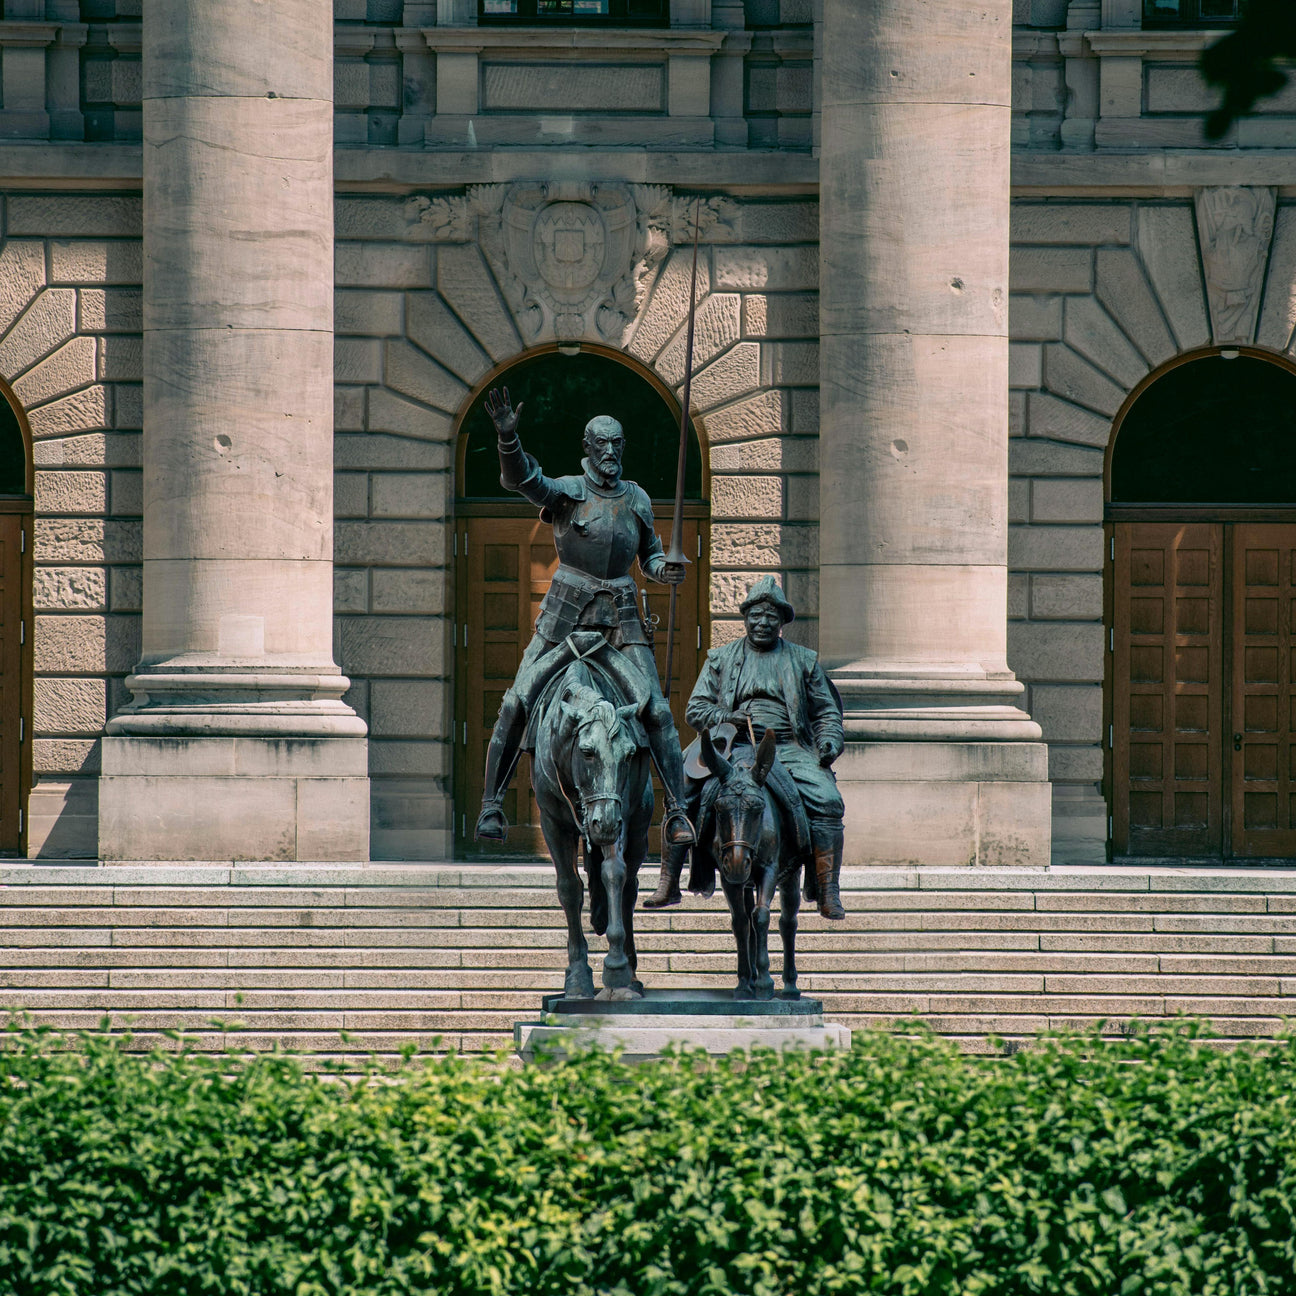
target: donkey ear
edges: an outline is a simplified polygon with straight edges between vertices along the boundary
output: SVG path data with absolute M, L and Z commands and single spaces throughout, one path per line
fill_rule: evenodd
M 757 748 L 752 769 L 752 779 L 759 787 L 764 785 L 775 759 L 776 753 L 776 741 L 774 731 L 767 728 Z
M 700 734 L 700 742 L 702 761 L 708 770 L 723 781 L 727 779 L 731 771 L 731 766 L 728 760 L 715 749 L 707 729 L 703 729 Z
M 574 723 L 579 717 L 579 712 L 564 700 L 560 700 L 561 711 L 564 718 L 569 722 Z
M 638 714 L 640 708 L 634 704 L 629 704 L 616 708 L 616 715 L 619 722 L 627 722 Z

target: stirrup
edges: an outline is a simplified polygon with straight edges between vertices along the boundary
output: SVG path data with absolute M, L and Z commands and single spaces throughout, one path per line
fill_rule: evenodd
M 664 842 L 676 846 L 690 846 L 696 843 L 696 833 L 683 808 L 677 805 L 672 805 L 667 807 L 662 824 L 662 837 Z
M 507 840 L 508 824 L 501 803 L 497 801 L 484 801 L 475 829 L 475 839 L 503 842 Z

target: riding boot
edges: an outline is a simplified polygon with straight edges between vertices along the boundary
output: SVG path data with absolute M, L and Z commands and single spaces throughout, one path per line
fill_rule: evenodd
M 654 764 L 663 785 L 666 810 L 662 822 L 662 844 L 686 847 L 696 843 L 696 834 L 685 809 L 682 795 L 684 784 L 683 760 L 673 726 L 668 730 L 664 727 L 645 727 Z
M 481 811 L 475 829 L 475 838 L 503 842 L 507 838 L 508 823 L 502 804 L 516 766 L 525 724 L 525 709 L 510 689 L 505 695 L 487 750 L 484 792 Z
M 811 827 L 819 908 L 822 917 L 832 920 L 841 920 L 847 916 L 840 900 L 839 883 L 844 843 L 844 829 L 838 825 L 812 822 Z
M 656 889 L 651 897 L 643 899 L 643 909 L 655 909 L 679 904 L 681 900 L 679 881 L 684 863 L 687 857 L 689 849 L 688 845 L 676 845 L 664 843 L 661 854 L 660 874 Z

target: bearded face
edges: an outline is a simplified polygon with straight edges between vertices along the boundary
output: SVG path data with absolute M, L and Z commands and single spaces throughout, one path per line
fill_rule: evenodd
M 620 479 L 625 440 L 623 430 L 617 421 L 607 416 L 599 416 L 587 427 L 584 439 L 584 447 L 591 466 L 599 477 L 611 485 Z

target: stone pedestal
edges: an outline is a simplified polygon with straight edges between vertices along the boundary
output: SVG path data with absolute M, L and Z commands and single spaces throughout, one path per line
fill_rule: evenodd
M 547 1052 L 560 1054 L 596 1046 L 608 1051 L 621 1048 L 626 1062 L 655 1060 L 669 1046 L 703 1049 L 713 1055 L 724 1055 L 736 1049 L 850 1048 L 851 1031 L 837 1024 L 824 1022 L 822 1002 L 810 999 L 735 1000 L 731 993 L 711 990 L 679 991 L 648 991 L 642 999 L 619 1002 L 565 999 L 561 994 L 545 997 L 540 1021 L 515 1023 L 514 1034 L 517 1050 L 524 1060 L 531 1061 Z
M 145 0 L 142 25 L 144 252 L 143 317 L 144 477 L 142 658 L 127 681 L 134 699 L 108 723 L 100 794 L 101 854 L 110 859 L 367 859 L 368 795 L 363 723 L 341 699 L 348 685 L 332 658 L 332 464 L 333 342 L 332 29 L 315 0 L 281 0 L 273 6 L 198 0 Z
M 879 850 L 890 861 L 1044 865 L 1049 859 L 1049 802 L 1044 749 L 1014 758 L 1017 777 L 1003 780 L 993 744 L 1033 744 L 1041 730 L 1018 705 L 1023 688 L 1006 663 L 1009 191 L 1011 0 L 970 7 L 958 0 L 824 0 L 821 155 L 820 654 L 845 701 L 848 750 L 838 768 L 847 794 L 848 863 L 868 863 Z

